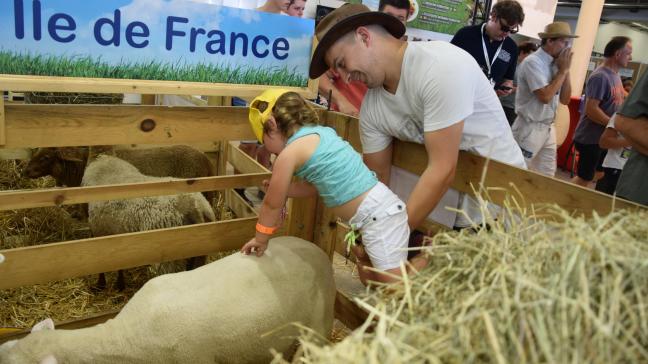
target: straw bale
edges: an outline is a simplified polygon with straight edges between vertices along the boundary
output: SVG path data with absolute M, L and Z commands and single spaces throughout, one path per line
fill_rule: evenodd
M 617 211 L 606 216 L 595 215 L 589 220 L 571 215 L 556 206 L 516 209 L 508 207 L 508 222 L 490 221 L 491 228 L 478 231 L 447 232 L 436 235 L 426 249 L 431 256 L 431 264 L 417 275 L 407 277 L 400 283 L 379 287 L 356 298 L 356 302 L 371 314 L 363 326 L 335 345 L 320 346 L 321 339 L 307 332 L 302 337 L 303 355 L 298 361 L 306 363 L 554 363 L 587 363 L 648 362 L 648 218 L 647 211 Z

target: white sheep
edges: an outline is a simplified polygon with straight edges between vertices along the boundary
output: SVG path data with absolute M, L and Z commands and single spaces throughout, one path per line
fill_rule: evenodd
M 89 222 L 94 236 L 101 236 L 171 227 L 204 222 L 215 221 L 215 215 L 207 200 L 199 193 L 185 193 L 176 195 L 135 198 L 124 200 L 98 201 L 89 203 Z M 145 176 L 133 165 L 119 158 L 107 155 L 101 155 L 87 165 L 81 184 L 83 186 L 94 186 L 116 184 L 174 180 L 171 178 Z
M 215 215 L 210 205 L 204 196 L 199 193 L 185 193 L 176 195 L 134 198 L 123 200 L 97 201 L 88 203 L 88 220 L 93 236 L 96 237 L 180 226 L 215 221 Z M 154 181 L 167 181 L 171 178 L 145 176 L 131 164 L 119 158 L 108 155 L 99 155 L 88 163 L 81 184 L 83 186 L 93 186 Z M 123 274 L 120 272 L 117 285 L 120 290 L 124 288 Z M 98 285 L 101 289 L 106 283 L 101 275 Z
M 107 152 L 127 161 L 137 167 L 139 171 L 146 175 L 163 177 L 190 178 L 213 176 L 215 171 L 213 166 L 205 154 L 191 147 L 183 145 L 176 145 L 172 146 L 145 149 L 126 149 L 102 148 Z M 29 178 L 36 178 L 51 175 L 55 178 L 57 186 L 76 187 L 80 185 L 82 176 L 87 163 L 89 148 L 85 147 L 60 147 L 58 148 L 39 148 L 32 157 L 22 173 Z
M 331 264 L 326 254 L 314 244 L 295 237 L 279 237 L 271 240 L 268 249 L 262 257 L 235 254 L 209 264 L 195 270 L 156 277 L 145 284 L 114 319 L 90 328 L 71 330 L 52 330 L 33 332 L 24 338 L 0 346 L 0 363 L 37 363 L 46 358 L 54 358 L 61 363 L 268 363 L 272 358 L 270 348 L 289 355 L 298 330 L 292 323 L 298 322 L 325 337 L 329 337 L 332 324 L 336 291 Z

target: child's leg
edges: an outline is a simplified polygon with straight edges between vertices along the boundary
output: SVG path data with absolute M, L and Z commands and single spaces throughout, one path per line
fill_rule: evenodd
M 401 276 L 402 272 L 400 267 L 392 269 L 385 270 L 386 274 L 372 269 L 373 264 L 361 245 L 352 246 L 352 250 L 356 259 L 356 264 L 360 281 L 366 286 L 370 281 L 379 282 L 393 282 L 399 280 L 396 278 Z M 410 259 L 408 264 L 406 264 L 406 270 L 408 274 L 416 273 L 428 265 L 429 260 L 424 253 L 419 253 L 419 254 Z
M 408 247 L 410 231 L 408 224 L 408 218 L 405 203 L 398 198 L 390 189 L 380 182 L 372 188 L 362 202 L 353 218 L 348 222 L 360 230 L 362 237 L 363 246 L 354 246 L 352 250 L 357 258 L 357 263 L 360 279 L 365 286 L 368 281 L 389 282 L 398 280 L 401 275 L 400 267 L 403 261 L 407 263 Z M 408 271 L 417 271 L 424 267 L 427 263 L 425 256 L 416 256 L 411 260 L 411 264 L 406 264 Z

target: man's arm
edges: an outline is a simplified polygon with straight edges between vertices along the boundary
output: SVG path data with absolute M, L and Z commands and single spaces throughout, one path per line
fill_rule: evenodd
M 562 95 L 562 91 L 561 89 L 565 80 L 568 76 L 568 72 L 561 72 L 559 71 L 548 85 L 540 89 L 534 90 L 533 92 L 539 101 L 547 105 L 553 98 L 556 93 L 561 90 L 561 97 Z
M 601 100 L 594 99 L 588 98 L 585 105 L 585 113 L 588 118 L 593 121 L 600 125 L 607 126 L 609 122 L 610 118 L 599 106 Z
M 391 169 L 393 149 L 393 143 L 388 145 L 388 147 L 381 151 L 373 153 L 369 153 L 363 154 L 363 160 L 369 169 L 375 172 L 378 178 L 381 182 L 387 186 L 389 186 Z
M 561 104 L 566 105 L 568 105 L 570 101 L 571 93 L 571 83 L 569 75 L 569 71 L 568 70 L 566 74 L 561 88 L 560 90 L 560 94 L 559 99 Z
M 427 153 L 428 161 L 426 168 L 414 188 L 407 202 L 408 220 L 410 228 L 417 228 L 435 207 L 448 189 L 454 178 L 455 174 L 463 128 L 464 123 L 461 121 L 446 128 L 431 132 L 424 132 L 424 140 Z
M 609 127 L 604 130 L 599 140 L 599 147 L 606 149 L 615 149 L 627 147 L 631 146 L 627 139 L 618 137 L 618 132 L 614 129 Z
M 627 139 L 635 150 L 644 155 L 648 155 L 648 117 L 643 116 L 636 118 L 632 118 L 626 117 L 617 113 L 615 121 L 615 129 L 623 135 L 623 137 Z

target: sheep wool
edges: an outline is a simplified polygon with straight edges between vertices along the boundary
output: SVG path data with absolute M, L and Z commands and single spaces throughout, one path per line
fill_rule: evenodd
M 52 356 L 60 363 L 266 363 L 272 359 L 270 348 L 284 354 L 291 351 L 299 329 L 293 324 L 298 322 L 327 338 L 332 327 L 334 302 L 336 292 L 331 264 L 326 254 L 314 244 L 295 237 L 278 237 L 270 241 L 269 248 L 262 257 L 234 254 L 192 271 L 158 276 L 145 284 L 114 319 L 93 327 L 74 330 L 49 330 L 34 332 L 20 340 L 0 346 L 0 363 L 35 363 Z
M 172 227 L 205 222 L 215 221 L 215 215 L 207 200 L 199 193 L 187 193 L 177 195 L 135 198 L 123 200 L 89 202 L 89 223 L 94 236 L 100 236 Z M 86 167 L 81 186 L 91 186 L 152 181 L 167 181 L 172 179 L 168 178 L 145 176 L 131 164 L 121 159 L 107 155 L 100 155 Z

